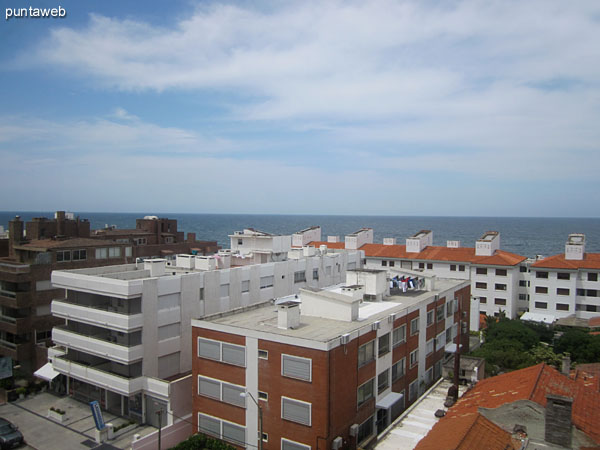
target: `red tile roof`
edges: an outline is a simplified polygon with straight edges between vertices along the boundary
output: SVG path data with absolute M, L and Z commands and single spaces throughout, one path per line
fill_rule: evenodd
M 345 243 L 343 242 L 337 242 L 335 243 L 323 241 L 314 241 L 310 243 L 309 242 L 309 246 L 313 246 L 317 248 L 321 246 L 321 245 L 325 245 L 329 248 L 334 249 L 344 249 L 345 247 Z
M 534 366 L 482 380 L 471 390 L 466 393 L 448 412 L 446 416 L 436 424 L 423 440 L 430 440 L 443 442 L 443 435 L 435 431 L 443 422 L 462 417 L 472 417 L 478 414 L 478 407 L 494 408 L 519 400 L 531 400 L 545 407 L 547 394 L 560 395 L 573 398 L 572 413 L 573 424 L 596 442 L 600 444 L 600 430 L 597 426 L 598 417 L 600 417 L 600 393 L 561 374 L 553 368 L 542 363 Z M 434 447 L 416 447 L 420 450 Z M 456 429 L 460 422 L 453 422 Z M 459 433 L 458 429 L 453 433 Z
M 518 264 L 526 259 L 526 257 L 501 250 L 497 250 L 492 256 L 477 256 L 475 253 L 475 248 L 467 247 L 451 248 L 439 246 L 429 246 L 419 253 L 410 253 L 406 251 L 406 245 L 365 244 L 359 249 L 364 251 L 367 257 L 391 258 L 400 259 L 443 261 L 462 262 L 468 262 L 474 264 L 508 266 L 513 266 Z M 319 246 L 320 245 L 326 245 L 330 248 L 336 248 L 341 249 L 345 248 L 343 243 L 313 242 L 309 245 Z
M 548 257 L 534 263 L 531 267 L 542 268 L 565 269 L 569 270 L 586 269 L 600 269 L 600 253 L 584 253 L 584 260 L 566 260 L 564 254 L 559 254 Z
M 419 442 L 414 450 L 478 450 L 482 449 L 493 450 L 515 450 L 521 447 L 512 440 L 511 434 L 501 428 L 480 414 L 471 414 L 466 416 L 457 416 L 439 421 L 426 437 Z

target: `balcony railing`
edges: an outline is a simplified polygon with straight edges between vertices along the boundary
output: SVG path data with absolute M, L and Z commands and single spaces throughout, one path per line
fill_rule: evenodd
M 14 263 L 6 262 L 0 262 L 0 272 L 5 272 L 17 274 L 26 273 L 30 273 L 30 266 L 27 264 Z
M 106 341 L 102 339 L 73 332 L 61 327 L 54 327 L 52 333 L 52 338 L 55 343 L 66 347 L 75 349 L 104 358 L 125 364 L 129 364 L 143 359 L 143 345 L 138 345 L 130 347 Z
M 0 289 L 0 304 L 16 309 L 25 307 L 29 306 L 30 302 L 31 296 L 30 292 L 24 292 L 4 290 Z
M 120 331 L 130 331 L 141 328 L 143 324 L 143 314 L 131 314 L 131 315 L 107 310 L 100 308 L 89 307 L 75 304 L 64 300 L 54 300 L 51 305 L 52 314 L 59 317 L 86 323 Z

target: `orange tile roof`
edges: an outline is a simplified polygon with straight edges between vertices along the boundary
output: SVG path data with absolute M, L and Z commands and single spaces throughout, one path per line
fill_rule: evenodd
M 518 264 L 526 259 L 526 257 L 501 250 L 497 250 L 492 256 L 477 256 L 475 253 L 475 248 L 469 247 L 450 248 L 441 246 L 429 246 L 419 253 L 410 253 L 406 251 L 406 245 L 401 245 L 365 244 L 360 249 L 365 251 L 366 256 L 373 257 L 422 260 L 468 262 L 474 264 L 512 266 Z
M 421 440 L 415 448 L 415 450 L 479 450 L 484 448 L 488 450 L 515 450 L 521 447 L 512 440 L 511 434 L 501 428 L 480 414 L 477 413 L 464 416 L 455 416 L 451 418 L 440 420 L 428 434 L 425 438 Z
M 531 267 L 542 268 L 565 269 L 569 270 L 586 269 L 600 269 L 600 253 L 584 253 L 584 260 L 566 260 L 564 254 L 559 254 L 548 257 L 534 263 Z

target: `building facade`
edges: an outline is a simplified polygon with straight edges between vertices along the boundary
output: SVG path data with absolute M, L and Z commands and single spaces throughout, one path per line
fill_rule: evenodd
M 356 448 L 370 443 L 428 388 L 440 375 L 445 351 L 455 349 L 461 328 L 463 349 L 468 349 L 467 320 L 459 327 L 464 312 L 467 318 L 470 302 L 469 281 L 430 279 L 405 293 L 389 287 L 390 276 L 386 271 L 361 269 L 348 272 L 346 283 L 322 290 L 302 289 L 298 298 L 283 299 L 275 304 L 269 302 L 192 321 L 194 383 L 193 418 L 198 431 L 223 439 L 239 447 L 257 448 L 260 428 L 263 448 L 292 450 Z M 381 301 L 366 301 L 367 298 L 381 298 Z
M 191 412 L 191 388 L 192 352 L 191 319 L 240 308 L 299 292 L 304 287 L 316 288 L 340 282 L 345 277 L 346 267 L 361 265 L 362 252 L 316 252 L 314 248 L 291 251 L 288 258 L 282 261 L 238 266 L 236 262 L 252 259 L 251 253 L 245 254 L 222 251 L 213 256 L 191 255 L 177 255 L 176 260 L 150 259 L 134 264 L 52 272 L 52 286 L 65 290 L 65 297 L 52 301 L 52 314 L 67 324 L 53 328 L 52 338 L 56 345 L 50 352 L 52 370 L 65 376 L 65 388 L 69 394 L 87 400 L 98 400 L 103 408 L 138 421 L 156 425 L 156 415 L 152 413 L 157 407 L 164 411 L 167 425 Z

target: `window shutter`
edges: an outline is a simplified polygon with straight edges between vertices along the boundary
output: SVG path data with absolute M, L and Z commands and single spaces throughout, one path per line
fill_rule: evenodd
M 309 450 L 312 448 L 309 446 L 303 445 L 295 442 L 289 441 L 283 438 L 282 437 L 281 444 L 281 450 Z
M 199 356 L 207 358 L 216 360 L 220 360 L 220 342 L 208 340 L 200 338 L 198 340 L 198 352 Z
M 225 383 L 223 383 L 222 388 L 222 401 L 241 407 L 245 407 L 245 398 L 239 394 L 244 393 L 244 388 Z
M 200 394 L 220 400 L 221 397 L 220 392 L 220 387 L 221 383 L 215 380 L 199 377 L 198 382 L 198 388 Z
M 245 347 L 231 344 L 223 343 L 222 346 L 222 361 L 240 366 L 245 366 Z
M 311 424 L 311 405 L 309 404 L 293 400 L 292 399 L 282 398 L 282 418 L 305 425 L 310 426 Z
M 223 438 L 243 446 L 245 445 L 246 438 L 245 427 L 223 421 Z
M 309 359 L 296 357 L 288 355 L 282 355 L 282 374 L 289 377 L 296 378 L 307 381 L 311 381 L 311 360 Z
M 212 418 L 199 414 L 198 421 L 198 427 L 200 432 L 218 437 L 220 439 L 220 420 Z

